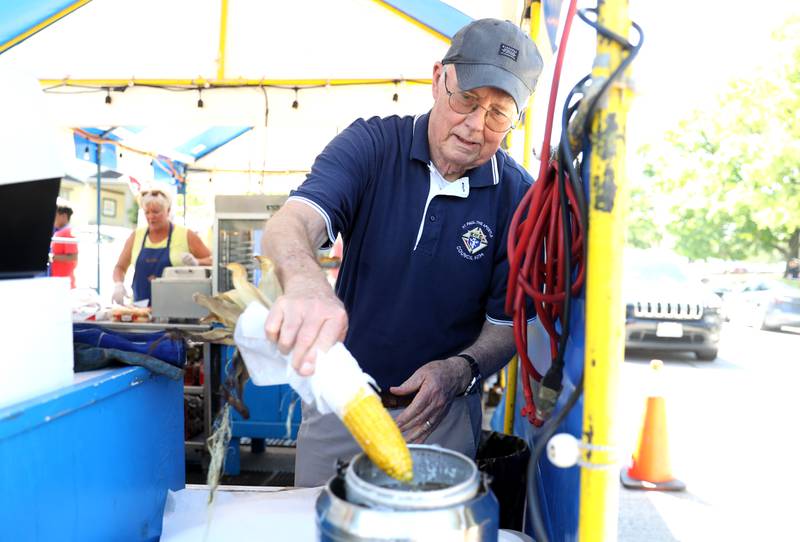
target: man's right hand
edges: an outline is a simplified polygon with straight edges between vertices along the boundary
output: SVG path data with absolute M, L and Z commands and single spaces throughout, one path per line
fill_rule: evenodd
M 325 352 L 336 343 L 344 340 L 348 327 L 348 317 L 343 305 L 327 282 L 316 277 L 293 277 L 282 295 L 274 303 L 265 324 L 266 338 L 276 343 L 283 354 L 292 353 L 291 365 L 302 376 L 313 375 L 317 349 Z

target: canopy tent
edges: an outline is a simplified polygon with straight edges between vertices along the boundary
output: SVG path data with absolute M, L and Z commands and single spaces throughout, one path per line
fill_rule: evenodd
M 472 19 L 446 2 L 414 0 L 361 0 L 273 2 L 234 0 L 113 1 L 109 0 L 78 1 L 33 0 L 21 6 L 0 8 L 0 62 L 22 67 L 42 81 L 50 109 L 58 125 L 67 128 L 82 127 L 82 132 L 116 141 L 126 160 L 118 160 L 114 168 L 131 167 L 140 175 L 148 168 L 133 165 L 135 155 L 150 165 L 159 156 L 186 166 L 186 176 L 232 182 L 231 177 L 259 175 L 274 178 L 289 171 L 288 185 L 297 183 L 311 162 L 327 141 L 360 114 L 405 114 L 425 111 L 431 102 L 429 85 L 432 63 L 444 54 L 451 34 Z M 75 159 L 93 158 L 91 142 L 75 137 Z M 231 143 L 201 140 L 210 132 L 236 134 Z M 205 152 L 187 153 L 202 144 Z M 477 17 L 492 14 L 473 9 Z M 146 127 L 139 131 L 121 127 Z

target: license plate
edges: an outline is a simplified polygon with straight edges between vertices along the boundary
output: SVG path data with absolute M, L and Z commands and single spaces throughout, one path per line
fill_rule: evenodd
M 683 328 L 681 323 L 671 322 L 661 322 L 657 324 L 656 333 L 656 337 L 673 338 L 679 338 L 683 336 Z

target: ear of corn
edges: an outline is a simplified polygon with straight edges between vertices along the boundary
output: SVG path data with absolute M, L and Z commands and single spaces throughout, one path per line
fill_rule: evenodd
M 282 288 L 276 274 L 275 266 L 268 257 L 257 255 L 254 257 L 259 263 L 261 271 L 261 277 L 258 288 L 266 298 L 274 302 L 282 293 Z
M 371 390 L 362 390 L 345 406 L 342 421 L 367 455 L 375 465 L 392 477 L 401 481 L 408 482 L 413 479 L 413 468 L 410 452 L 396 424 L 382 404 L 378 396 Z
M 234 287 L 240 299 L 244 302 L 245 306 L 250 304 L 251 302 L 256 301 L 269 308 L 271 307 L 272 302 L 264 296 L 264 294 L 248 281 L 247 269 L 243 265 L 233 262 L 226 265 L 227 269 L 231 271 Z
M 369 388 L 361 388 L 345 406 L 341 415 L 343 422 L 360 446 L 375 465 L 394 478 L 406 482 L 412 481 L 413 469 L 410 452 L 396 424 L 382 404 L 377 394 Z M 196 300 L 208 308 L 228 326 L 232 329 L 235 325 L 238 314 L 234 317 L 231 313 L 240 313 L 251 301 L 257 301 L 269 308 L 276 297 L 281 295 L 281 288 L 276 276 L 274 267 L 269 259 L 257 256 L 262 272 L 262 281 L 258 289 L 248 281 L 247 270 L 239 263 L 228 263 L 227 268 L 231 271 L 234 286 L 234 290 L 221 294 L 216 297 Z

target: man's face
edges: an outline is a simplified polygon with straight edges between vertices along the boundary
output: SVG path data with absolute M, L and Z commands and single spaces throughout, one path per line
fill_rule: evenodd
M 448 167 L 444 174 L 454 169 L 463 172 L 481 165 L 489 160 L 497 151 L 506 132 L 495 132 L 485 127 L 486 109 L 495 109 L 504 113 L 512 119 L 517 117 L 516 106 L 510 95 L 494 87 L 481 87 L 468 92 L 478 98 L 478 103 L 483 106 L 468 114 L 457 113 L 450 107 L 448 92 L 460 92 L 455 68 L 437 63 L 434 67 L 432 91 L 435 102 L 430 115 L 429 124 L 429 143 L 434 163 L 442 162 Z M 444 70 L 447 70 L 446 83 L 445 88 Z
M 69 223 L 69 219 L 67 213 L 59 213 L 57 212 L 55 217 L 54 226 L 56 228 L 61 228 L 65 226 L 65 225 Z

